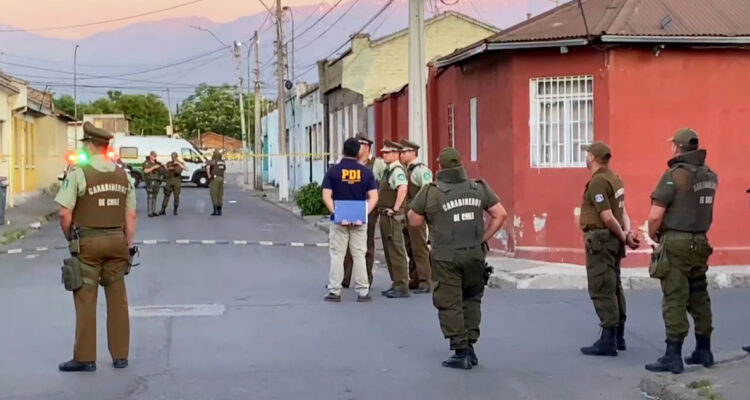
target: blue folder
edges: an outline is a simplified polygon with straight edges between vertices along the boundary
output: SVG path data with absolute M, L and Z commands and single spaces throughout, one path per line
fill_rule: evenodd
M 334 202 L 334 223 L 339 224 L 344 220 L 353 223 L 359 219 L 364 224 L 368 223 L 367 201 L 363 200 L 359 201 L 355 200 L 338 200 Z

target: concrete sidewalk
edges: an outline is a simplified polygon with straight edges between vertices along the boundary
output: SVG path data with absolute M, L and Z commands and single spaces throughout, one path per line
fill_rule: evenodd
M 700 366 L 686 366 L 686 372 L 680 375 L 666 374 L 658 374 L 642 379 L 640 386 L 641 390 L 648 395 L 663 400 L 724 400 L 745 399 L 749 398 L 747 380 L 750 375 L 750 355 L 743 353 L 722 360 L 718 360 L 712 368 L 704 368 Z
M 495 268 L 487 286 L 502 289 L 544 289 L 587 290 L 586 266 L 578 265 L 536 261 L 506 257 L 497 253 L 487 258 L 487 263 Z M 711 289 L 738 288 L 750 288 L 750 265 L 742 266 L 709 267 L 708 280 Z M 263 192 L 253 190 L 251 185 L 247 186 L 240 183 L 241 187 L 253 196 L 269 202 L 295 215 L 324 232 L 328 232 L 329 220 L 327 216 L 302 216 L 299 208 L 292 202 L 280 202 L 277 187 L 265 186 Z M 625 268 L 622 272 L 622 282 L 625 290 L 659 289 L 660 285 L 658 280 L 650 278 L 647 268 Z M 381 266 L 385 264 L 379 230 L 376 230 L 376 262 Z
M 12 237 L 15 239 L 21 238 L 16 236 L 24 236 L 27 231 L 41 228 L 42 224 L 52 219 L 58 214 L 59 206 L 54 201 L 52 196 L 45 193 L 39 193 L 30 196 L 19 202 L 15 207 L 6 209 L 5 214 L 6 223 L 0 226 L 0 244 L 3 244 L 3 239 Z

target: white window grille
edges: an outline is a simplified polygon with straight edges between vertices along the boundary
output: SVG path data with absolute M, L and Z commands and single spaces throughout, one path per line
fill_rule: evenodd
M 448 104 L 448 122 L 449 142 L 450 146 L 455 148 L 455 136 L 454 113 L 454 108 L 453 103 L 449 103 L 451 104 Z
M 530 80 L 530 99 L 531 167 L 585 167 L 585 153 L 582 147 L 592 143 L 594 135 L 593 108 L 593 76 L 573 76 L 569 77 L 539 78 Z
M 477 161 L 478 157 L 478 144 L 477 121 L 477 98 L 470 98 L 470 117 L 471 147 L 471 161 L 473 162 Z

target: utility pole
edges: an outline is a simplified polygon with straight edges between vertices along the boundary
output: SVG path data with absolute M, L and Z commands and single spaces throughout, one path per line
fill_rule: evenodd
M 254 189 L 261 191 L 263 190 L 262 180 L 261 151 L 261 136 L 260 132 L 261 116 L 260 94 L 261 90 L 260 79 L 259 42 L 258 31 L 255 31 L 254 40 L 255 64 L 255 76 L 254 93 L 255 97 L 254 102 L 254 115 L 255 119 L 254 132 Z
M 424 27 L 424 0 L 409 0 L 409 125 L 409 139 L 420 145 L 420 161 L 427 163 L 429 156 L 428 141 L 426 129 L 426 73 Z
M 284 67 L 285 64 L 282 11 L 281 0 L 276 0 L 277 39 L 276 43 L 277 53 L 278 104 L 278 112 L 279 118 L 278 131 L 280 154 L 281 174 L 279 186 L 279 200 L 284 202 L 289 200 L 288 187 L 289 180 L 288 173 L 288 164 L 286 138 L 285 102 Z
M 75 118 L 74 125 L 75 129 L 74 130 L 75 135 L 74 136 L 74 147 L 77 151 L 78 143 L 78 128 L 79 122 L 78 124 L 77 109 L 77 49 L 80 47 L 77 44 L 74 49 L 74 120 Z
M 170 126 L 171 136 L 175 134 L 174 130 L 173 119 L 171 109 L 171 100 L 169 88 L 167 88 L 168 107 L 169 122 Z
M 245 119 L 243 94 L 241 68 L 241 55 L 240 51 L 241 47 L 241 42 L 234 41 L 234 58 L 236 63 L 238 80 L 237 87 L 240 105 L 240 117 L 242 140 L 242 157 L 244 180 L 245 185 L 249 183 L 249 178 L 247 154 L 248 149 Z

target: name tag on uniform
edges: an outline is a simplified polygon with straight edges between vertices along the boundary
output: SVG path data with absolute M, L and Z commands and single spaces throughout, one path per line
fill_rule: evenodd
M 334 201 L 334 223 L 339 224 L 344 220 L 352 223 L 358 220 L 364 224 L 368 222 L 367 201 L 347 200 Z

